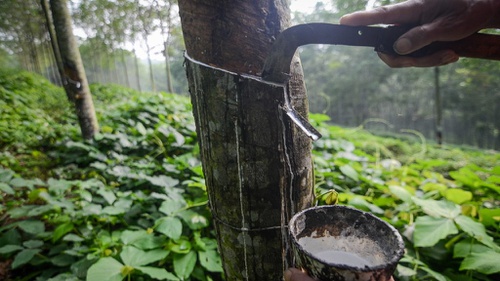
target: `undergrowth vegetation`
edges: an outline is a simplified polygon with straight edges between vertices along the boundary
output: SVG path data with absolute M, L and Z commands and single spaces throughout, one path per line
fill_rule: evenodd
M 0 71 L 0 280 L 7 280 L 223 280 L 222 268 L 212 227 L 190 102 L 187 97 L 163 93 L 141 93 L 118 86 L 93 85 L 92 90 L 102 132 L 92 141 L 81 141 L 77 124 L 63 91 L 37 76 L 23 72 Z M 312 115 L 311 118 L 324 137 L 314 144 L 317 204 L 345 204 L 373 213 L 395 226 L 405 238 L 406 252 L 395 275 L 397 280 L 497 280 L 500 276 L 500 154 L 493 151 L 468 150 L 450 146 L 438 147 L 424 144 L 417 136 L 413 142 L 374 136 L 360 128 L 348 129 L 328 125 L 325 115 Z

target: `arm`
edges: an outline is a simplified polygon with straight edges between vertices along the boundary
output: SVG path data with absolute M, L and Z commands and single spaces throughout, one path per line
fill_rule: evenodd
M 401 3 L 381 7 L 368 11 L 361 11 L 345 15 L 340 20 L 340 24 L 351 25 L 394 24 L 407 24 L 416 26 L 396 40 L 394 47 L 395 51 L 402 55 L 410 53 L 423 47 L 435 41 L 455 41 L 466 37 L 482 29 L 500 27 L 500 0 L 409 0 Z M 444 50 L 428 56 L 420 58 L 402 57 L 379 54 L 380 58 L 391 67 L 400 67 L 417 66 L 422 67 L 442 65 L 458 61 L 458 55 L 450 50 Z

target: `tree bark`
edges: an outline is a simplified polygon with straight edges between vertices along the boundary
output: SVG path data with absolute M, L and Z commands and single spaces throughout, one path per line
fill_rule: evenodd
M 71 19 L 66 0 L 50 0 L 50 5 L 58 46 L 62 61 L 64 70 L 63 84 L 66 84 L 65 89 L 70 100 L 74 102 L 75 108 L 82 134 L 84 139 L 91 139 L 98 132 L 99 128 L 91 95 L 85 72 L 76 40 L 73 34 Z
M 308 107 L 302 71 L 299 60 L 293 60 L 289 92 L 285 93 L 284 87 L 268 84 L 246 75 L 256 75 L 260 73 L 275 36 L 289 25 L 289 12 L 287 0 L 224 1 L 216 0 L 179 0 L 179 8 L 188 57 L 186 67 L 196 124 L 210 204 L 218 237 L 219 247 L 227 280 L 282 280 L 283 269 L 291 265 L 288 245 L 287 224 L 293 214 L 311 205 L 313 200 L 313 171 L 311 157 L 311 140 L 291 123 L 281 109 L 286 94 L 294 107 L 304 116 L 308 116 Z
M 46 21 L 47 28 L 50 38 L 51 45 L 56 63 L 57 68 L 59 72 L 60 78 L 63 79 L 65 75 L 64 72 L 64 67 L 58 45 L 57 44 L 57 38 L 50 10 L 50 6 L 47 0 L 41 0 L 41 4 L 44 14 Z M 66 92 L 68 94 L 68 98 L 71 102 L 71 100 L 68 89 Z M 63 83 L 66 88 L 67 84 Z

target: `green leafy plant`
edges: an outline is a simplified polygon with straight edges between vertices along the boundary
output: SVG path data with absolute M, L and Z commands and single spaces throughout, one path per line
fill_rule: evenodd
M 319 204 L 330 204 L 338 202 L 374 213 L 398 228 L 406 239 L 406 254 L 398 267 L 397 275 L 400 280 L 495 280 L 500 274 L 500 265 L 497 261 L 500 257 L 499 235 L 500 225 L 500 210 L 497 199 L 500 193 L 497 178 L 499 167 L 498 155 L 491 155 L 495 160 L 481 167 L 470 161 L 462 161 L 462 167 L 456 167 L 453 158 L 466 156 L 463 151 L 446 153 L 441 150 L 442 159 L 430 159 L 419 157 L 396 157 L 400 150 L 392 151 L 397 139 L 389 140 L 390 147 L 384 146 L 386 140 L 372 136 L 363 131 L 356 129 L 356 136 L 348 130 L 320 125 L 328 117 L 312 115 L 323 131 L 324 139 L 317 142 L 314 149 L 317 181 L 316 185 Z M 395 147 L 407 146 L 406 151 L 413 150 L 412 145 L 402 144 Z M 374 153 L 370 154 L 358 147 L 366 147 Z M 429 152 L 437 149 L 428 146 Z M 335 139 L 328 138 L 330 134 L 335 135 Z M 419 153 L 415 144 L 415 155 Z M 408 161 L 405 165 L 402 161 Z
M 16 110 L 2 111 L 2 117 L 17 121 L 17 135 L 1 139 L 0 148 L 0 276 L 8 280 L 202 280 L 223 280 L 222 268 L 212 225 L 189 100 L 185 97 L 167 94 L 140 93 L 114 85 L 110 86 L 92 85 L 101 124 L 101 133 L 92 141 L 81 141 L 70 114 L 53 117 L 37 100 L 37 94 L 46 95 L 37 76 L 26 80 L 27 74 L 3 73 L 0 77 L 0 91 L 7 92 L 10 99 L 17 100 Z M 500 275 L 498 262 L 500 230 L 500 207 L 498 202 L 500 179 L 500 156 L 497 152 L 472 150 L 454 147 L 436 147 L 416 141 L 377 137 L 359 128 L 347 129 L 328 125 L 328 116 L 312 114 L 311 118 L 324 137 L 314 144 L 314 155 L 317 199 L 319 204 L 345 204 L 373 213 L 395 226 L 405 237 L 406 254 L 398 266 L 396 280 L 497 280 Z M 42 119 L 51 121 L 50 129 L 38 128 Z

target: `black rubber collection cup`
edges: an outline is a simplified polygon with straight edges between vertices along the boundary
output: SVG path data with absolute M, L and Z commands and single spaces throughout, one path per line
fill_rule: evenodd
M 289 227 L 296 267 L 305 269 L 311 277 L 326 281 L 389 281 L 399 261 L 404 254 L 404 242 L 398 231 L 389 224 L 369 213 L 345 206 L 317 206 L 299 212 L 290 220 Z

